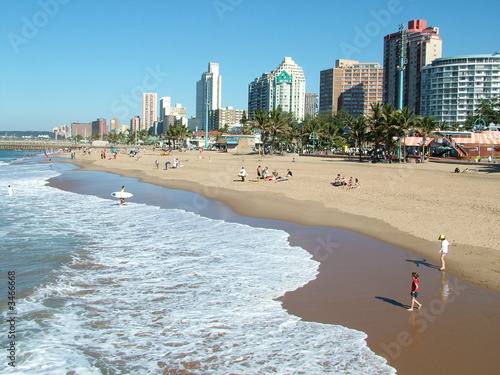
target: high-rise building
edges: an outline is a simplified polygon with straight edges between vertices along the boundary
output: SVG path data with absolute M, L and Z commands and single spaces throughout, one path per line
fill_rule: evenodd
M 473 115 L 477 109 L 482 99 L 493 99 L 500 96 L 500 55 L 494 54 L 492 55 L 477 55 L 445 57 L 434 60 L 431 64 L 423 68 L 422 75 L 421 104 L 421 116 L 434 117 L 437 122 L 452 125 L 456 123 L 464 123 L 469 115 Z
M 73 137 L 80 136 L 84 139 L 89 139 L 92 135 L 92 123 L 85 123 L 73 122 L 71 125 L 71 136 Z
M 142 119 L 140 127 L 141 130 L 148 130 L 155 126 L 155 122 L 158 121 L 158 108 L 157 93 L 143 93 L 142 110 Z
M 130 123 L 130 130 L 133 132 L 139 131 L 140 129 L 140 117 L 138 116 L 134 116 L 136 117 L 131 118 Z
M 383 68 L 377 63 L 360 63 L 359 61 L 338 59 L 334 68 L 324 70 L 320 72 L 320 112 L 337 112 L 342 109 L 346 111 L 355 117 L 368 116 L 371 114 L 371 103 L 381 103 L 383 95 Z
M 270 105 L 270 111 L 281 107 L 283 111 L 292 113 L 297 120 L 302 120 L 304 117 L 305 104 L 306 82 L 302 67 L 298 66 L 290 57 L 285 57 L 283 61 L 270 75 L 270 96 L 271 100 Z
M 114 118 L 110 120 L 110 132 L 117 132 L 119 125 L 119 120 L 118 118 Z
M 318 107 L 317 102 L 318 95 L 315 93 L 306 93 L 305 96 L 305 106 L 304 115 L 307 116 L 314 116 L 317 112 Z
M 435 27 L 427 27 L 427 21 L 423 20 L 413 20 L 408 22 L 408 29 L 393 33 L 384 37 L 384 87 L 383 102 L 392 104 L 398 109 L 401 103 L 403 107 L 407 106 L 417 114 L 420 114 L 420 99 L 421 73 L 424 66 L 431 63 L 435 59 L 442 57 L 442 40 L 439 33 L 439 28 Z M 403 71 L 403 78 L 402 87 L 400 87 L 400 72 Z M 400 100 L 400 89 L 402 89 L 402 100 Z
M 320 97 L 319 112 L 338 112 L 341 108 L 347 110 L 354 116 L 364 115 L 364 109 L 369 109 L 370 99 L 374 101 L 381 101 L 382 87 L 382 73 L 380 65 L 376 63 L 360 63 L 354 60 L 336 60 L 336 64 L 334 68 L 327 69 L 320 72 Z M 370 87 L 372 91 L 371 99 L 368 98 Z M 377 92 L 379 97 L 376 96 Z
M 181 103 L 176 103 L 174 107 L 170 107 L 166 112 L 167 114 L 163 117 L 162 124 L 162 133 L 166 132 L 170 126 L 177 125 L 188 126 L 187 113 L 187 109 L 180 104 Z
M 101 135 L 100 136 L 108 134 L 107 126 L 107 122 L 106 119 L 100 118 L 99 117 L 96 121 L 92 121 L 91 126 L 92 124 L 92 135 L 97 134 Z
M 338 105 L 338 95 L 336 98 L 334 95 L 334 74 L 335 68 L 331 68 L 324 70 L 320 71 L 320 82 L 319 105 L 319 112 L 330 112 L 334 113 L 339 110 Z M 339 89 L 337 83 L 337 92 Z
M 171 97 L 163 97 L 161 98 L 160 99 L 160 121 L 163 121 L 163 119 L 165 116 L 170 114 L 171 102 Z
M 269 92 L 270 92 L 269 78 L 270 74 L 265 72 L 261 77 L 256 78 L 254 81 L 249 84 L 248 95 L 248 118 L 255 118 L 255 113 L 258 109 L 262 109 L 268 112 L 270 107 L 269 101 L 270 102 Z
M 208 119 L 208 114 L 211 110 L 215 110 L 221 108 L 222 77 L 219 73 L 219 63 L 208 63 L 208 71 L 203 73 L 200 80 L 197 81 L 196 92 L 196 116 L 199 129 L 205 129 Z
M 255 111 L 259 108 L 269 112 L 280 107 L 283 111 L 292 113 L 297 120 L 303 120 L 305 112 L 305 101 L 306 81 L 302 67 L 298 66 L 290 57 L 285 57 L 281 64 L 269 74 L 264 74 L 259 78 L 255 79 L 249 86 L 249 117 L 253 119 Z
M 245 111 L 246 110 L 235 109 L 229 106 L 228 107 L 215 110 L 210 112 L 210 119 L 209 123 L 210 125 L 209 130 L 218 130 L 223 127 L 227 125 L 228 126 L 241 125 L 241 120 Z

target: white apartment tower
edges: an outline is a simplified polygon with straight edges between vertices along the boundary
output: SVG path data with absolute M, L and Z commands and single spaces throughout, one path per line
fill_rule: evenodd
M 270 74 L 266 73 L 249 84 L 249 117 L 253 118 L 254 114 L 257 109 L 262 109 L 269 112 L 280 107 L 286 112 L 291 112 L 297 120 L 302 120 L 305 115 L 306 82 L 302 67 L 298 66 L 290 57 L 285 57 L 282 63 L 274 70 Z
M 283 61 L 270 75 L 270 111 L 281 107 L 286 112 L 291 112 L 297 120 L 302 120 L 305 115 L 305 104 L 306 82 L 302 67 L 298 66 L 290 57 L 285 57 Z
M 456 123 L 463 123 L 467 120 L 469 115 L 473 115 L 483 99 L 492 99 L 500 97 L 500 55 L 496 54 L 470 55 L 439 58 L 423 68 L 422 75 L 421 102 L 421 112 L 423 116 L 434 117 L 437 122 L 452 125 Z
M 208 112 L 221 108 L 222 76 L 219 75 L 219 63 L 208 63 L 208 71 L 203 73 L 200 80 L 197 82 L 196 91 L 196 117 L 199 130 L 200 129 L 205 129 L 208 119 Z
M 148 130 L 155 125 L 155 123 L 158 119 L 158 110 L 157 93 L 143 93 L 142 112 L 142 119 L 140 129 L 143 130 Z
M 163 121 L 163 119 L 165 116 L 170 114 L 171 102 L 171 97 L 163 97 L 161 98 L 160 99 L 160 121 Z

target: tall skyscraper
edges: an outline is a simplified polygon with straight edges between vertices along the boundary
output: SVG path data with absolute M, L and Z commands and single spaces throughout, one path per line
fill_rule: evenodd
M 383 99 L 384 103 L 391 103 L 397 108 L 399 107 L 400 85 L 400 73 L 403 69 L 402 106 L 407 106 L 417 114 L 420 114 L 420 98 L 421 76 L 422 68 L 437 58 L 442 57 L 442 40 L 439 33 L 439 28 L 435 27 L 427 27 L 427 21 L 423 20 L 413 20 L 408 22 L 408 29 L 390 34 L 384 37 L 384 90 Z
M 110 120 L 110 132 L 117 132 L 118 130 L 119 124 L 119 120 L 118 118 L 114 118 Z
M 436 59 L 432 63 L 423 68 L 422 77 L 421 106 L 421 115 L 429 117 L 434 117 L 437 122 L 451 125 L 465 122 L 469 115 L 473 115 L 479 106 L 482 99 L 492 99 L 500 97 L 500 55 L 476 55 L 447 57 Z
M 305 110 L 304 115 L 307 116 L 314 116 L 317 112 L 318 104 L 317 106 L 317 101 L 318 95 L 315 93 L 306 93 L 305 96 Z
M 286 112 L 291 112 L 298 121 L 304 119 L 305 104 L 306 82 L 302 67 L 298 66 L 290 57 L 285 57 L 283 61 L 270 75 L 270 96 L 271 100 L 270 105 L 270 111 L 281 107 Z
M 99 117 L 96 121 L 92 121 L 92 135 L 97 134 L 101 135 L 100 136 L 108 134 L 107 126 L 107 122 L 106 119 L 100 118 Z
M 291 112 L 298 121 L 304 119 L 305 108 L 306 81 L 302 67 L 298 66 L 290 57 L 285 57 L 281 64 L 269 74 L 266 73 L 249 84 L 249 117 L 253 119 L 255 111 L 259 108 L 269 112 L 280 107 L 286 112 Z
M 334 68 L 324 70 L 320 72 L 320 101 L 319 112 L 337 112 L 342 109 L 346 111 L 355 117 L 364 116 L 369 116 L 371 113 L 371 103 L 381 103 L 383 95 L 383 68 L 377 63 L 360 63 L 359 61 L 338 59 Z
M 258 109 L 262 109 L 269 112 L 270 104 L 270 99 L 269 95 L 270 89 L 269 79 L 270 73 L 265 73 L 260 77 L 256 78 L 254 81 L 249 84 L 248 95 L 248 118 L 255 118 L 255 113 Z
M 130 130 L 133 132 L 139 131 L 140 129 L 140 117 L 138 116 L 136 116 L 130 119 Z
M 171 97 L 163 97 L 161 98 L 160 99 L 160 118 L 159 116 L 160 121 L 163 121 L 163 119 L 165 116 L 170 114 L 171 102 Z
M 196 92 L 196 116 L 199 129 L 205 129 L 208 118 L 207 117 L 207 112 L 221 108 L 222 77 L 219 73 L 219 63 L 208 63 L 208 71 L 203 73 L 199 81 L 197 81 Z
M 140 130 L 148 130 L 154 126 L 156 121 L 158 121 L 158 110 L 157 93 L 143 93 L 142 112 L 142 116 Z

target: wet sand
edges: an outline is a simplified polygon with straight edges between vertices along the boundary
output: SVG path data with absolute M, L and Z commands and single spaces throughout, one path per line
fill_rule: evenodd
M 224 160 L 218 161 L 218 154 L 205 152 L 203 159 L 192 153 L 182 161 L 186 154 L 179 154 L 184 167 L 176 170 L 163 170 L 164 160 L 155 155 L 145 156 L 139 160 L 120 155 L 121 160 L 97 160 L 98 154 L 88 157 L 78 156 L 76 163 L 88 170 L 102 170 L 137 178 L 157 185 L 192 191 L 226 202 L 238 212 L 247 216 L 284 220 L 292 223 L 282 224 L 290 234 L 290 244 L 303 246 L 321 263 L 318 278 L 296 291 L 287 293 L 281 299 L 286 310 L 306 320 L 343 325 L 366 332 L 370 348 L 387 359 L 401 374 L 442 373 L 469 374 L 474 373 L 495 374 L 500 365 L 495 349 L 498 345 L 500 298 L 498 293 L 476 285 L 498 286 L 498 280 L 491 276 L 486 283 L 460 272 L 438 272 L 438 241 L 418 237 L 398 229 L 381 219 L 349 213 L 314 200 L 315 191 L 310 191 L 308 200 L 294 198 L 278 190 L 293 190 L 293 186 L 280 187 L 291 182 L 253 182 L 251 178 L 244 183 L 234 181 L 241 164 L 249 165 L 248 172 L 257 162 L 281 165 L 282 161 L 276 158 L 256 158 L 222 154 Z M 310 164 L 301 158 L 294 164 L 287 163 L 294 172 L 329 167 L 356 169 L 353 164 L 347 162 L 314 160 Z M 420 272 L 422 293 L 418 300 L 425 305 L 421 311 L 407 312 L 412 271 Z M 461 260 L 455 249 L 471 244 L 459 245 L 450 249 L 450 271 Z M 491 268 L 498 264 L 496 253 L 491 253 Z M 352 229 L 369 237 L 331 227 L 333 226 Z M 155 170 L 154 163 L 155 158 L 160 159 L 162 169 Z M 437 166 L 437 172 L 451 170 L 451 166 Z M 360 192 L 356 191 L 334 191 L 337 195 Z M 214 186 L 219 179 L 230 188 Z M 211 183 L 203 183 L 207 170 Z M 331 181 L 333 172 L 323 172 Z M 222 171 L 226 176 L 218 175 L 218 180 L 212 177 Z M 266 221 L 254 219 L 257 226 Z M 216 172 L 210 167 L 215 165 L 221 170 Z M 482 247 L 480 252 L 488 252 L 488 247 Z M 192 198 L 191 205 L 195 206 L 196 198 Z M 475 285 L 460 279 L 475 281 Z

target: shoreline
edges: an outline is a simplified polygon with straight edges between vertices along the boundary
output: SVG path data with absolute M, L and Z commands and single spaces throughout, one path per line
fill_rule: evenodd
M 280 298 L 284 309 L 304 320 L 330 324 L 338 324 L 365 332 L 370 349 L 382 356 L 401 374 L 442 373 L 469 374 L 480 367 L 482 373 L 493 374 L 500 364 L 493 349 L 497 343 L 490 331 L 499 324 L 494 318 L 500 306 L 499 294 L 458 280 L 448 273 L 439 272 L 432 266 L 439 264 L 437 255 L 428 261 L 411 248 L 430 245 L 435 249 L 436 243 L 415 238 L 410 242 L 408 234 L 397 230 L 383 221 L 346 214 L 339 210 L 333 210 L 313 200 L 298 201 L 279 193 L 229 189 L 182 179 L 172 174 L 184 170 L 157 170 L 151 166 L 156 157 L 148 158 L 149 165 L 133 160 L 124 160 L 120 166 L 113 160 L 96 161 L 94 156 L 85 160 L 70 160 L 82 170 L 107 172 L 168 188 L 192 192 L 223 202 L 245 217 L 266 218 L 304 225 L 310 231 L 307 235 L 291 231 L 289 243 L 305 248 L 320 263 L 317 278 L 297 290 L 288 292 Z M 405 311 L 408 301 L 406 279 L 412 270 L 418 270 L 425 283 L 425 309 L 412 313 Z M 331 238 L 331 227 L 340 222 L 340 227 L 369 237 L 353 236 L 352 245 L 337 247 L 335 238 Z M 482 342 L 473 349 L 455 344 L 464 339 Z M 282 185 L 269 182 L 251 183 L 255 186 L 274 188 Z M 241 188 L 243 184 L 230 179 L 226 182 Z M 415 363 L 415 357 L 427 359 L 425 364 Z M 449 296 L 443 299 L 444 288 L 450 289 Z M 400 342 L 401 335 L 408 335 L 407 341 Z M 196 173 L 191 177 L 204 179 Z M 192 165 L 186 160 L 186 169 Z M 368 224 L 367 228 L 354 228 Z M 483 315 L 489 316 L 486 322 Z M 385 240 L 388 235 L 392 241 Z M 391 242 L 396 246 L 386 245 Z
M 143 155 L 139 161 L 121 154 L 117 160 L 97 160 L 97 153 L 66 161 L 76 165 L 83 170 L 95 170 L 111 172 L 168 188 L 195 192 L 206 198 L 222 201 L 241 215 L 287 221 L 305 225 L 335 227 L 349 230 L 413 251 L 434 262 L 439 262 L 439 234 L 443 233 L 455 241 L 447 258 L 447 271 L 459 278 L 498 292 L 500 288 L 500 263 L 498 256 L 500 237 L 496 224 L 500 210 L 500 198 L 492 196 L 500 185 L 500 174 L 490 173 L 485 180 L 486 173 L 452 174 L 453 166 L 424 164 L 424 169 L 419 165 L 379 165 L 335 160 L 301 157 L 300 162 L 292 163 L 280 156 L 236 155 L 211 152 L 205 152 L 210 159 L 183 160 L 183 157 L 198 157 L 196 151 L 186 153 L 175 153 L 171 156 L 163 157 L 152 154 Z M 446 178 L 458 178 L 475 186 L 474 179 L 481 178 L 489 184 L 482 191 L 491 196 L 487 202 L 474 202 L 466 190 L 457 192 L 457 185 L 449 186 L 441 181 L 442 189 L 451 189 L 440 193 L 445 198 L 425 194 L 433 187 L 422 187 L 423 193 L 413 199 L 412 194 L 419 194 L 420 186 L 414 187 L 414 191 L 399 193 L 396 189 L 400 183 L 408 190 L 408 180 L 420 173 L 424 175 L 423 179 Z M 332 171 L 325 177 L 324 170 L 333 167 L 355 169 L 359 176 L 365 169 L 379 177 L 376 196 L 372 197 L 365 182 L 359 190 L 340 191 L 330 185 L 335 175 Z M 260 164 L 278 165 L 280 170 L 284 171 L 284 164 L 294 168 L 294 178 L 276 185 L 270 181 L 257 182 L 250 176 L 245 183 L 234 180 L 241 164 L 252 164 L 247 170 L 249 176 L 253 175 L 253 167 Z M 316 168 L 325 180 L 322 184 L 319 197 L 297 191 L 297 170 L 300 165 L 299 171 Z M 163 170 L 163 162 L 177 155 L 186 164 L 185 168 Z M 357 201 L 330 201 L 323 199 L 325 188 L 339 194 L 336 198 L 353 198 Z M 293 184 L 294 190 L 281 189 L 282 184 Z M 160 159 L 160 170 L 154 168 L 154 159 Z M 479 214 L 488 215 L 473 225 Z M 211 175 L 214 166 L 222 168 Z M 397 200 L 401 201 L 402 208 L 397 208 Z M 411 215 L 415 215 L 415 225 L 412 224 Z M 444 205 L 444 214 L 440 212 L 440 205 Z M 383 201 L 379 204 L 373 201 L 379 198 Z M 463 219 L 467 216 L 477 217 L 472 219 Z M 315 181 L 315 188 L 322 181 Z M 453 221 L 454 215 L 461 218 Z M 418 236 L 420 228 L 424 234 Z M 458 212 L 448 214 L 452 209 Z M 421 203 L 422 196 L 427 200 Z M 307 184 L 311 181 L 300 182 Z

